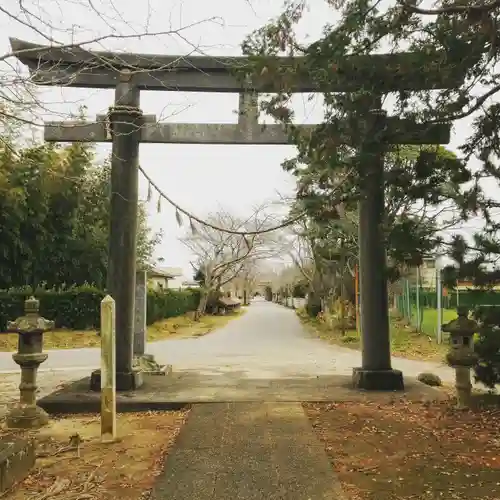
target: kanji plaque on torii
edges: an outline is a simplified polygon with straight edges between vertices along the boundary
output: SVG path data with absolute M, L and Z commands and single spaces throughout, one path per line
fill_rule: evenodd
M 132 369 L 136 239 L 138 188 L 138 158 L 140 142 L 188 144 L 240 144 L 273 145 L 290 143 L 288 131 L 280 125 L 263 125 L 258 122 L 257 94 L 278 92 L 285 83 L 267 74 L 252 74 L 249 70 L 243 79 L 240 75 L 251 65 L 246 57 L 192 57 L 110 53 L 39 46 L 12 38 L 12 49 L 29 69 L 35 84 L 92 88 L 115 88 L 115 101 L 107 115 L 98 116 L 94 122 L 48 122 L 45 126 L 45 140 L 60 142 L 112 142 L 111 216 L 108 279 L 108 291 L 116 301 L 117 390 L 131 390 L 141 385 L 141 377 Z M 368 159 L 364 165 L 365 176 L 361 187 L 359 244 L 360 250 L 360 290 L 362 309 L 362 367 L 354 369 L 353 380 L 356 387 L 367 389 L 403 389 L 402 373 L 391 368 L 385 253 L 382 225 L 384 213 L 384 153 L 387 144 L 444 144 L 449 142 L 451 128 L 446 124 L 425 125 L 385 115 L 380 108 L 379 96 L 374 96 L 368 125 L 364 133 L 363 155 Z M 447 63 L 445 53 L 402 53 L 349 57 L 331 67 L 337 80 L 326 89 L 331 92 L 352 92 L 360 90 L 368 80 L 376 82 L 379 94 L 399 90 L 424 90 L 450 88 L 461 85 L 466 70 Z M 140 90 L 240 93 L 239 118 L 237 124 L 206 124 L 158 123 L 154 115 L 143 115 L 139 106 Z M 311 81 L 301 58 L 269 58 L 271 65 L 293 68 L 293 78 L 287 77 L 287 89 L 292 92 L 322 92 L 322 85 Z M 349 135 L 340 122 L 335 140 L 340 143 L 360 142 Z M 314 134 L 316 125 L 299 126 L 301 134 Z M 96 373 L 91 384 L 101 387 Z

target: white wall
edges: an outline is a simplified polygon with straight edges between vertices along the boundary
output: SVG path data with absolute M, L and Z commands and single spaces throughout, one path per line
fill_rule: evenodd
M 150 277 L 152 278 L 148 278 L 148 287 L 152 289 L 157 290 L 165 289 L 169 287 L 169 283 L 167 279 L 163 277 Z

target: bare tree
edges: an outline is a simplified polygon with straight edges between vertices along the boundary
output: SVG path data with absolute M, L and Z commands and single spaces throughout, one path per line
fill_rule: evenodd
M 182 241 L 189 249 L 195 258 L 194 266 L 199 274 L 201 289 L 200 303 L 197 312 L 198 317 L 205 312 L 210 292 L 218 292 L 225 285 L 244 272 L 249 263 L 270 257 L 275 249 L 266 244 L 266 236 L 261 234 L 253 234 L 248 236 L 224 233 L 207 226 L 202 227 L 183 237 Z M 226 212 L 222 211 L 208 216 L 207 221 L 215 226 L 240 231 L 260 231 L 266 228 L 270 218 L 263 213 L 263 209 L 258 209 L 248 219 L 242 219 Z
M 243 305 L 249 305 L 250 299 L 259 284 L 261 276 L 261 260 L 258 255 L 257 258 L 250 257 L 244 262 L 241 270 L 229 284 L 231 285 L 236 295 L 243 297 Z
M 30 73 L 17 58 L 38 53 L 39 49 L 36 44 L 49 46 L 64 58 L 77 62 L 78 70 L 82 74 L 101 68 L 125 66 L 132 72 L 144 70 L 125 55 L 131 44 L 152 38 L 158 46 L 167 47 L 180 42 L 185 46 L 188 53 L 203 53 L 203 49 L 189 41 L 191 29 L 204 23 L 222 24 L 222 19 L 214 17 L 183 26 L 174 25 L 173 19 L 166 18 L 161 30 L 151 28 L 155 15 L 155 9 L 160 7 L 160 3 L 148 2 L 135 9 L 133 17 L 121 9 L 119 11 L 111 0 L 49 0 L 42 2 L 38 0 L 5 0 L 0 7 L 0 21 L 4 34 L 10 37 L 10 47 L 0 52 L 0 128 L 10 130 L 15 124 L 40 126 L 43 122 L 42 115 L 62 116 L 67 120 L 69 113 L 77 113 L 84 102 L 74 98 L 74 109 L 68 111 L 65 106 L 67 98 L 45 98 L 40 95 L 38 84 L 43 81 L 45 72 L 51 69 L 60 70 L 64 76 L 64 64 L 39 58 L 37 68 L 30 68 Z M 33 46 L 23 46 L 16 37 L 21 37 L 33 42 Z M 61 76 L 60 87 L 71 86 L 71 82 Z M 156 68 L 157 72 L 166 68 Z M 9 41 L 4 39 L 4 45 Z

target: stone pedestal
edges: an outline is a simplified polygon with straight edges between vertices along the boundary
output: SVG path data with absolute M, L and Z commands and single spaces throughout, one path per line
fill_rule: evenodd
M 6 424 L 8 428 L 17 429 L 36 429 L 48 424 L 50 418 L 48 414 L 41 408 L 35 405 L 29 405 L 18 403 L 13 407 L 11 407 L 6 418 Z
M 455 384 L 457 399 L 457 409 L 468 409 L 471 403 L 472 387 L 471 379 L 470 374 L 470 367 L 466 366 L 455 366 Z

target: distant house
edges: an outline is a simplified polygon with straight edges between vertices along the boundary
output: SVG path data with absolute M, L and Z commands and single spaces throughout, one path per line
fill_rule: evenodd
M 436 258 L 425 258 L 424 256 L 422 263 L 419 267 L 419 271 L 420 285 L 422 289 L 435 290 L 436 286 Z M 409 273 L 408 278 L 410 282 L 411 286 L 416 286 L 417 274 L 416 268 L 412 268 Z
M 420 277 L 421 287 L 427 289 L 436 289 L 436 258 L 424 258 L 421 266 L 420 267 Z
M 186 280 L 182 282 L 181 288 L 199 288 L 200 286 L 199 282 L 192 280 Z
M 176 279 L 180 276 L 182 276 L 182 268 L 162 267 L 155 267 L 148 271 L 148 288 L 159 291 L 164 290 L 168 288 L 174 288 L 171 286 L 171 282 Z
M 168 281 L 168 288 L 179 290 L 185 289 L 188 288 L 199 288 L 199 283 L 193 280 L 187 279 L 186 276 L 182 275 L 177 276 L 173 279 Z
M 478 290 L 482 290 L 484 288 L 474 285 L 472 281 L 468 280 L 458 281 L 455 288 L 456 290 L 461 291 Z M 499 291 L 500 289 L 500 283 L 491 283 L 487 288 L 490 290 Z

